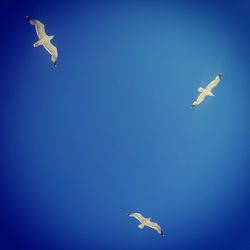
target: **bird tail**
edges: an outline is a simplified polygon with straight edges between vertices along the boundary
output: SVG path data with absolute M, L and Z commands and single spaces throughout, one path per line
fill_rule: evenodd
M 32 47 L 37 47 L 43 44 L 44 43 L 42 39 L 41 39 L 32 45 L 34 46 Z

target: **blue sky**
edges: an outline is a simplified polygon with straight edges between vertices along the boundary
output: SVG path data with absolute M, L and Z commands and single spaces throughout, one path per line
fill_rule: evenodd
M 61 2 L 16 1 L 3 2 L 0 15 L 4 27 L 1 42 L 1 69 L 0 100 L 1 196 L 0 245 L 4 249 L 221 249 L 244 250 L 250 248 L 249 181 L 249 58 L 250 30 L 249 4 L 245 1 L 205 1 L 201 4 L 194 1 L 79 1 Z M 45 22 L 47 34 L 56 35 L 53 41 L 59 52 L 58 67 L 54 68 L 50 61 L 50 57 L 42 47 L 34 49 L 32 45 L 37 39 L 34 28 L 25 21 L 26 14 Z M 219 72 L 224 72 L 221 82 L 214 91 L 215 97 L 209 97 L 198 107 L 192 110 L 190 106 L 198 95 L 197 88 L 206 86 Z M 126 216 L 126 212 L 140 212 L 158 222 L 166 233 L 165 238 L 148 228 L 140 230 L 136 221 Z

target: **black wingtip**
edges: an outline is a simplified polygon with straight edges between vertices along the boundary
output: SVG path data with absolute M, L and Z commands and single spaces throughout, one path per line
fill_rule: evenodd
M 192 108 L 196 107 L 196 105 L 191 105 Z
M 53 63 L 54 62 L 52 62 L 55 68 L 56 66 L 57 68 L 57 61 Z
M 28 16 L 25 17 L 27 21 L 29 21 L 33 19 L 32 17 Z
M 222 74 L 223 73 L 219 73 L 218 75 L 221 80 Z

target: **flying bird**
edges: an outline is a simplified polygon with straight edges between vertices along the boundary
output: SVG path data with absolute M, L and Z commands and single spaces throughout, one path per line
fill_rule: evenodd
M 30 23 L 30 24 L 35 26 L 36 32 L 39 39 L 36 43 L 33 44 L 33 47 L 37 47 L 41 45 L 43 45 L 43 46 L 51 56 L 51 61 L 56 67 L 58 56 L 57 48 L 51 43 L 51 41 L 54 37 L 54 35 L 48 36 L 45 31 L 44 24 L 39 21 L 28 16 L 26 16 L 26 18 Z
M 146 218 L 141 215 L 143 214 L 137 213 L 128 213 L 127 215 L 131 217 L 133 217 L 140 221 L 141 224 L 140 224 L 137 226 L 141 229 L 143 229 L 144 226 L 147 226 L 151 228 L 156 230 L 157 232 L 163 236 L 164 236 L 164 234 L 160 226 L 156 223 L 151 221 L 151 218 Z
M 193 108 L 198 105 L 202 102 L 203 102 L 206 96 L 213 96 L 215 95 L 211 92 L 213 88 L 217 86 L 221 79 L 222 75 L 222 73 L 219 73 L 212 82 L 209 83 L 205 89 L 200 87 L 198 90 L 200 93 L 200 94 L 196 100 L 196 101 L 193 102 L 192 107 Z

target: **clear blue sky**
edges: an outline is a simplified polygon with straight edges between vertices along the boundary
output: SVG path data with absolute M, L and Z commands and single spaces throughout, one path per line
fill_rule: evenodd
M 72 1 L 66 3 L 59 1 L 13 1 L 2 3 L 0 16 L 3 29 L 1 38 L 0 127 L 0 182 L 1 192 L 0 247 L 7 249 L 159 249 L 177 250 L 194 249 L 219 249 L 246 250 L 250 248 L 250 236 L 249 131 L 249 89 L 250 27 L 249 4 L 245 1 L 203 1 L 203 4 L 193 1 Z M 59 52 L 58 68 L 54 68 L 50 61 L 50 57 L 43 48 L 33 48 L 32 44 L 37 41 L 34 28 L 25 21 L 26 14 L 45 22 L 47 34 L 56 35 L 53 41 Z M 206 86 L 219 72 L 224 73 L 221 82 L 214 91 L 215 97 L 209 97 L 197 108 L 191 110 L 190 106 L 198 95 L 197 88 Z M 163 238 L 150 228 L 139 230 L 138 222 L 126 216 L 126 212 L 140 212 L 160 224 L 167 235 Z

